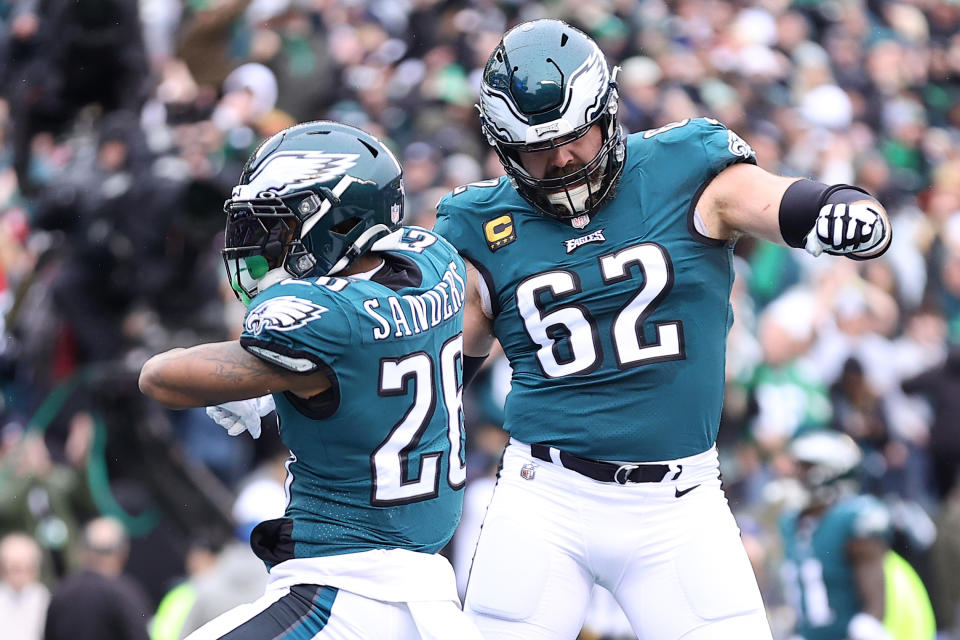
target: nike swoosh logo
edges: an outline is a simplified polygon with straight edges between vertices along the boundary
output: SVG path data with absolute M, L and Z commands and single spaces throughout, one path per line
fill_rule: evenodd
M 677 486 L 675 489 L 675 497 L 680 498 L 700 486 L 700 484 L 698 484 L 681 491 Z

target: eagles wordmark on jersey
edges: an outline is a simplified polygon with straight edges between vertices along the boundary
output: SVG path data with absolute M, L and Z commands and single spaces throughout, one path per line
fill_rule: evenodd
M 536 211 L 505 178 L 460 188 L 440 200 L 435 228 L 478 268 L 488 289 L 493 327 L 513 369 L 512 388 L 505 407 L 507 429 L 522 442 L 545 442 L 576 455 L 601 460 L 655 461 L 676 459 L 706 451 L 715 443 L 722 403 L 726 335 L 733 320 L 728 298 L 733 281 L 732 244 L 705 237 L 693 209 L 705 185 L 729 164 L 755 161 L 752 150 L 740 137 L 713 119 L 683 120 L 627 138 L 623 172 L 614 198 L 597 212 L 560 224 Z

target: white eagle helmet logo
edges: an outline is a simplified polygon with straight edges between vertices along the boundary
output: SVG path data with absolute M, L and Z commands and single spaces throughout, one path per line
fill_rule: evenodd
M 246 331 L 254 335 L 258 335 L 267 329 L 282 331 L 289 331 L 303 326 L 312 320 L 319 319 L 328 308 L 294 296 L 280 296 L 265 301 L 249 311 L 244 322 L 244 327 Z
M 244 191 L 254 194 L 270 191 L 281 193 L 295 190 L 313 183 L 329 181 L 338 176 L 343 175 L 357 164 L 358 154 L 338 153 L 328 153 L 323 151 L 300 150 L 275 152 L 259 167 L 250 175 Z

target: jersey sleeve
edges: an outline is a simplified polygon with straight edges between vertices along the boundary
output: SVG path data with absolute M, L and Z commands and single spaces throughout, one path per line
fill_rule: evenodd
M 294 373 L 309 374 L 332 365 L 351 344 L 351 317 L 346 308 L 334 293 L 312 283 L 301 281 L 288 281 L 273 286 L 253 300 L 245 317 L 240 342 L 242 347 L 255 356 Z
M 756 155 L 752 148 L 736 133 L 717 121 L 709 118 L 701 118 L 692 122 L 700 131 L 700 140 L 702 144 L 708 165 L 712 173 L 718 173 L 730 165 L 742 162 L 757 164 Z
M 738 135 L 716 120 L 709 118 L 698 118 L 675 122 L 654 130 L 643 132 L 642 138 L 654 144 L 650 155 L 645 160 L 665 170 L 671 183 L 683 186 L 685 179 L 697 184 L 715 175 L 730 165 L 742 162 L 756 164 L 756 156 L 751 147 Z
M 455 249 L 460 250 L 464 249 L 465 219 L 466 214 L 451 202 L 453 196 L 452 192 L 442 197 L 438 203 L 436 221 L 432 230 L 452 245 Z

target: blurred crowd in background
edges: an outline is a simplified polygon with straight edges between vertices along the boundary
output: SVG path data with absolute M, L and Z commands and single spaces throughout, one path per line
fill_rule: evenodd
M 717 118 L 746 139 L 769 171 L 865 187 L 888 208 L 895 230 L 892 248 L 881 260 L 814 259 L 802 252 L 747 238 L 736 244 L 735 318 L 728 345 L 727 390 L 719 447 L 727 492 L 759 578 L 777 638 L 787 637 L 791 616 L 779 584 L 776 515 L 790 497 L 781 480 L 792 472 L 783 446 L 795 435 L 814 428 L 842 429 L 864 449 L 864 490 L 884 499 L 895 519 L 894 547 L 915 566 L 927 585 L 944 638 L 960 625 L 960 160 L 960 3 L 942 0 L 553 0 L 17 0 L 0 3 L 0 535 L 0 617 L 22 621 L 15 638 L 39 638 L 51 591 L 50 619 L 62 630 L 91 606 L 59 595 L 94 575 L 126 576 L 128 601 L 111 603 L 130 624 L 130 637 L 146 637 L 149 620 L 154 639 L 175 638 L 238 602 L 259 596 L 266 573 L 244 544 L 252 524 L 283 512 L 283 446 L 272 429 L 259 439 L 231 438 L 201 411 L 168 412 L 140 395 L 135 378 L 144 359 L 164 349 L 237 336 L 244 309 L 227 288 L 221 265 L 223 205 L 246 157 L 264 137 L 299 121 L 332 118 L 379 135 L 397 154 L 405 170 L 407 223 L 430 228 L 439 196 L 456 186 L 501 175 L 500 163 L 482 138 L 474 105 L 484 62 L 504 31 L 522 20 L 559 17 L 590 34 L 620 70 L 621 123 L 630 133 L 701 115 Z M 492 358 L 465 395 L 469 476 L 463 525 L 448 550 L 462 581 L 506 438 L 499 428 L 510 370 L 502 358 Z M 631 637 L 601 594 L 587 622 L 585 637 Z

